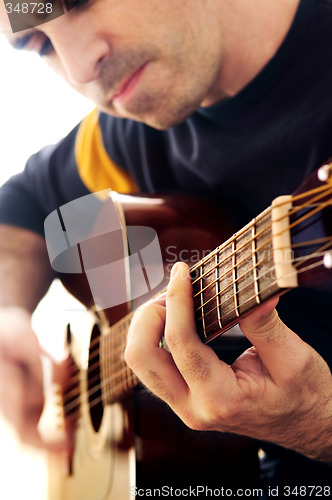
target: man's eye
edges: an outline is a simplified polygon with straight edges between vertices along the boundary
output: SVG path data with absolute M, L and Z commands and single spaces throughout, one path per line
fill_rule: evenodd
M 39 32 L 39 33 L 30 34 L 16 40 L 12 43 L 15 49 L 33 51 L 37 53 L 42 57 L 48 55 L 53 51 L 53 47 L 51 42 L 49 38 L 44 35 L 44 34 Z
M 78 9 L 82 8 L 90 2 L 92 0 L 65 0 L 65 4 L 68 11 L 74 8 Z

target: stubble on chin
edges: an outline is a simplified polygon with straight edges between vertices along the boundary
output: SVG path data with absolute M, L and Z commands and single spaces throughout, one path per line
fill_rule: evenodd
M 94 82 L 89 90 L 89 96 L 103 112 L 119 117 L 142 122 L 156 129 L 164 130 L 182 122 L 196 110 L 200 103 L 200 99 L 194 99 L 194 93 L 192 88 L 187 90 L 176 80 L 178 71 L 172 68 L 170 72 L 166 69 L 166 76 L 161 73 L 164 69 L 161 54 L 155 46 L 147 44 L 143 47 L 139 47 L 133 51 L 124 51 L 114 54 L 103 63 L 98 81 Z M 142 77 L 146 79 L 134 96 L 127 100 L 122 108 L 120 103 L 114 104 L 111 97 L 118 92 L 122 82 L 147 62 L 147 74 Z

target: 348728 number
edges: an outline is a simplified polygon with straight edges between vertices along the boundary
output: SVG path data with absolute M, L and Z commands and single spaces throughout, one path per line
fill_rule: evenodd
M 297 486 L 293 487 L 285 486 L 284 489 L 284 496 L 288 496 L 290 497 L 295 496 L 318 497 L 331 497 L 331 486 Z
M 53 10 L 53 4 L 49 2 L 48 3 L 36 2 L 26 2 L 22 3 L 6 3 L 5 6 L 7 14 L 19 13 L 24 14 L 51 14 Z

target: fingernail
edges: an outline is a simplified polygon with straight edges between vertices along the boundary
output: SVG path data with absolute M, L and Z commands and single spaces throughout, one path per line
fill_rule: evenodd
M 179 277 L 183 278 L 187 278 L 190 277 L 189 269 L 187 265 L 183 262 L 177 262 L 173 267 L 171 273 L 171 278 L 173 278 L 177 275 L 182 275 Z
M 181 266 L 181 264 L 182 263 L 178 262 L 177 263 L 176 262 L 172 268 L 171 273 L 171 278 L 174 278 Z

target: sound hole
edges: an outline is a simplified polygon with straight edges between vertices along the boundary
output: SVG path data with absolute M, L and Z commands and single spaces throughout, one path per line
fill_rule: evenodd
M 100 427 L 103 415 L 103 409 L 102 396 L 101 383 L 100 360 L 100 337 L 101 335 L 100 330 L 97 324 L 95 324 L 92 330 L 89 353 L 88 380 L 88 397 L 91 421 L 94 429 L 97 433 Z

